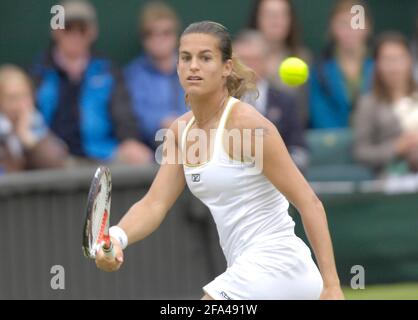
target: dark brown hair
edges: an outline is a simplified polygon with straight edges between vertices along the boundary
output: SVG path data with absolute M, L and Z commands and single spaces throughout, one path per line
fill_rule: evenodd
M 331 58 L 334 54 L 335 45 L 335 41 L 332 37 L 331 32 L 331 25 L 333 20 L 337 15 L 341 13 L 346 12 L 350 13 L 353 6 L 357 5 L 361 5 L 364 9 L 365 18 L 367 22 L 369 30 L 369 40 L 371 36 L 373 31 L 372 25 L 373 27 L 373 19 L 370 11 L 368 7 L 363 0 L 337 0 L 331 9 L 330 14 L 328 21 L 328 33 L 327 31 L 328 40 L 324 50 L 322 51 L 323 58 L 327 59 Z M 367 42 L 367 47 L 369 44 Z
M 211 35 L 215 37 L 219 40 L 218 47 L 222 55 L 222 61 L 232 60 L 233 67 L 231 75 L 226 80 L 226 87 L 230 95 L 239 99 L 248 91 L 256 91 L 256 76 L 253 70 L 243 64 L 238 58 L 233 55 L 231 38 L 226 28 L 221 24 L 211 21 L 202 21 L 200 22 L 192 23 L 185 29 L 181 36 L 182 37 L 189 34 L 198 33 Z
M 279 0 L 286 2 L 289 8 L 290 18 L 290 23 L 289 32 L 285 40 L 285 43 L 293 56 L 299 53 L 301 45 L 300 40 L 300 28 L 297 21 L 297 17 L 295 8 L 291 0 Z M 259 17 L 261 5 L 264 0 L 255 0 L 252 8 L 248 26 L 251 29 L 259 30 Z
M 150 22 L 158 20 L 167 19 L 173 21 L 175 25 L 175 30 L 178 35 L 180 27 L 180 20 L 177 15 L 173 8 L 172 8 L 167 4 L 163 2 L 159 1 L 149 1 L 142 7 L 141 7 L 138 18 L 138 27 L 140 32 L 143 37 L 148 30 L 146 30 Z
M 392 43 L 397 44 L 401 46 L 411 55 L 409 43 L 406 37 L 400 33 L 396 31 L 388 31 L 383 33 L 376 39 L 374 49 L 373 55 L 376 62 L 379 58 L 382 49 L 385 44 Z M 379 73 L 378 69 L 376 64 L 374 75 L 373 91 L 376 97 L 380 100 L 390 101 L 392 98 L 389 91 L 386 87 L 382 78 Z M 417 88 L 417 86 L 413 78 L 412 70 L 408 81 L 408 94 L 412 94 Z
M 350 12 L 352 7 L 358 5 L 362 6 L 364 8 L 365 12 L 365 16 L 371 23 L 370 18 L 371 20 L 370 12 L 369 8 L 363 0 L 339 0 L 334 3 L 334 4 L 331 9 L 330 17 L 330 21 L 333 18 L 338 14 L 342 12 Z

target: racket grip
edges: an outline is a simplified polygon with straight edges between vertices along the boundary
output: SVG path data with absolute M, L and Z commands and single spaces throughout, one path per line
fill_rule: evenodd
M 108 247 L 104 245 L 102 248 L 104 253 L 106 257 L 111 258 L 115 258 L 115 255 L 113 243 L 110 241 L 109 240 L 110 245 Z

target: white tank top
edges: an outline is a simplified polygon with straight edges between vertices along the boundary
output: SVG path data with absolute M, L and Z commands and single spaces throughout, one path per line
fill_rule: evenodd
M 286 199 L 268 179 L 261 173 L 255 174 L 248 169 L 249 164 L 230 159 L 222 141 L 223 130 L 232 106 L 240 100 L 230 97 L 221 117 L 216 133 L 212 156 L 206 163 L 195 165 L 189 165 L 184 161 L 183 166 L 187 184 L 192 193 L 204 203 L 210 210 L 217 227 L 221 246 L 229 266 L 233 264 L 234 260 L 248 248 L 254 247 L 273 248 L 283 236 L 294 236 L 294 223 L 288 212 L 289 203 Z M 186 141 L 187 133 L 194 121 L 194 116 L 188 123 L 181 137 L 181 149 L 186 151 Z

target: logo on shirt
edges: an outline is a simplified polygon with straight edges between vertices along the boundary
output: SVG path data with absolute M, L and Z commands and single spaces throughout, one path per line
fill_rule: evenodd
M 232 300 L 223 290 L 222 292 L 221 290 L 220 295 L 227 300 Z
M 192 177 L 192 182 L 199 182 L 200 180 L 200 174 L 192 174 L 191 179 Z

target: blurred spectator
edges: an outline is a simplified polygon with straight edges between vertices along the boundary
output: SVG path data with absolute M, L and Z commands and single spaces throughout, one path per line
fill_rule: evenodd
M 76 164 L 85 163 L 87 158 L 92 161 L 118 161 L 131 164 L 142 164 L 152 160 L 152 152 L 144 145 L 137 141 L 137 126 L 133 116 L 128 94 L 123 85 L 123 80 L 109 60 L 97 57 L 92 51 L 92 46 L 98 36 L 98 28 L 95 10 L 89 2 L 80 0 L 70 0 L 62 2 L 65 10 L 65 29 L 52 30 L 52 41 L 50 49 L 35 65 L 32 70 L 37 84 L 37 104 L 46 121 L 54 133 L 66 142 Z
M 414 61 L 414 78 L 417 83 L 418 81 L 418 12 L 417 15 L 415 23 L 415 32 L 411 47 L 412 52 Z
M 21 170 L 26 169 L 49 168 L 54 168 L 63 166 L 67 155 L 67 151 L 64 144 L 52 135 L 49 131 L 40 114 L 34 107 L 34 100 L 31 81 L 24 71 L 13 65 L 4 65 L 0 67 L 0 169 L 1 173 Z
M 257 78 L 258 97 L 253 94 L 248 94 L 241 99 L 255 107 L 277 127 L 290 153 L 297 166 L 303 171 L 307 167 L 308 159 L 308 154 L 304 138 L 303 129 L 297 113 L 294 98 L 285 93 L 278 90 L 270 84 L 267 78 L 267 68 L 265 61 L 268 55 L 268 45 L 262 34 L 256 31 L 243 31 L 238 35 L 233 44 L 234 54 L 245 64 L 256 72 Z
M 281 91 L 284 91 L 291 95 L 295 98 L 298 115 L 301 119 L 304 126 L 307 122 L 308 114 L 308 100 L 307 85 L 303 85 L 298 87 L 290 87 L 282 82 L 278 74 L 278 69 L 282 61 L 289 56 L 295 56 L 301 58 L 309 65 L 311 61 L 311 55 L 307 49 L 303 47 L 300 42 L 299 29 L 296 16 L 296 12 L 291 0 L 255 0 L 253 8 L 251 12 L 252 15 L 249 22 L 249 28 L 257 30 L 261 32 L 267 41 L 268 45 L 268 54 L 266 58 L 267 70 L 267 76 L 272 85 Z
M 400 166 L 392 166 L 400 160 L 409 166 L 408 170 L 418 171 L 418 93 L 417 86 L 413 79 L 412 70 L 412 59 L 407 40 L 403 35 L 393 32 L 382 34 L 377 41 L 375 51 L 376 66 L 373 92 L 361 99 L 354 118 L 355 138 L 355 156 L 360 161 L 381 173 Z
M 173 120 L 188 110 L 185 101 L 185 94 L 180 84 L 176 70 L 177 56 L 177 44 L 180 25 L 179 20 L 172 8 L 161 2 L 150 2 L 140 11 L 139 20 L 139 34 L 142 39 L 145 52 L 133 60 L 125 69 L 125 77 L 134 107 L 134 111 L 139 123 L 139 131 L 146 144 L 155 150 L 158 144 L 155 139 L 156 132 L 162 128 L 168 128 Z
M 342 128 L 349 127 L 354 106 L 358 97 L 372 88 L 373 60 L 369 57 L 367 41 L 371 31 L 371 19 L 365 6 L 359 0 L 339 0 L 335 5 L 330 18 L 329 32 L 330 42 L 322 57 L 312 70 L 310 80 L 310 127 L 315 128 Z M 351 22 L 353 16 L 350 11 L 353 5 L 362 4 L 365 9 L 366 21 L 364 29 L 352 29 Z

